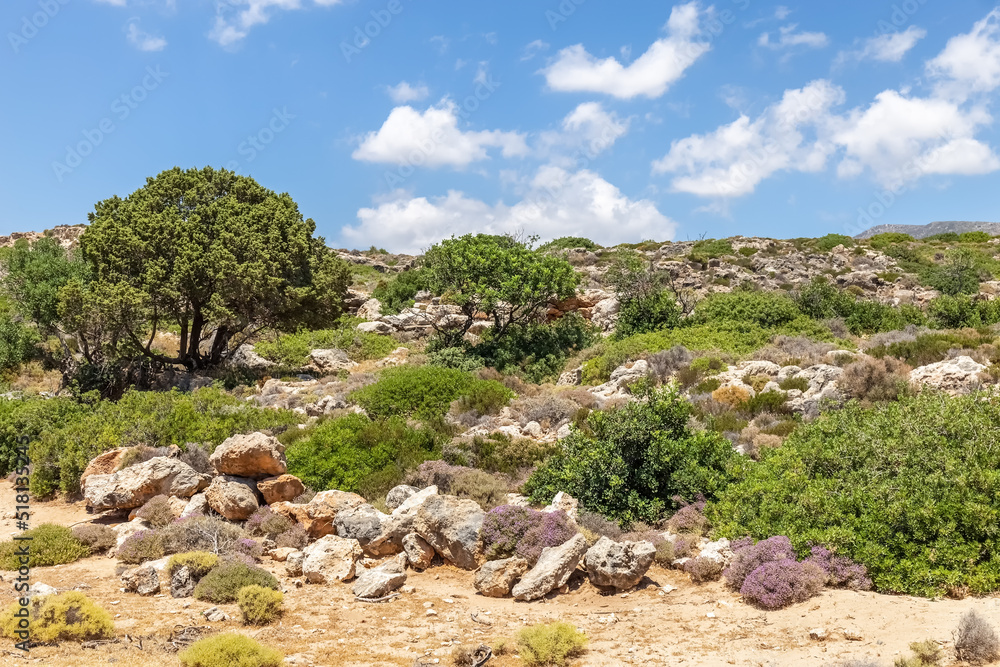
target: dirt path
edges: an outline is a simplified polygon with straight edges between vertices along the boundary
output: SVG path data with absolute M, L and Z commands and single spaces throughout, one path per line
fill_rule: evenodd
M 421 573 L 411 573 L 407 582 L 416 591 L 384 604 L 355 603 L 349 585 L 306 585 L 284 576 L 284 565 L 265 559 L 264 567 L 277 574 L 286 592 L 286 613 L 278 623 L 262 629 L 243 628 L 236 605 L 221 606 L 234 620 L 210 624 L 199 615 L 213 605 L 189 598 L 145 597 L 120 592 L 113 558 L 93 557 L 67 565 L 35 569 L 33 579 L 63 589 L 81 588 L 113 614 L 120 642 L 87 650 L 73 644 L 33 649 L 30 662 L 8 652 L 13 646 L 0 644 L 0 665 L 40 664 L 62 667 L 114 664 L 118 667 L 178 666 L 180 662 L 165 643 L 174 626 L 205 626 L 208 633 L 229 630 L 245 632 L 291 656 L 290 666 L 363 667 L 382 665 L 412 666 L 416 657 L 426 655 L 448 666 L 453 645 L 486 643 L 515 634 L 524 625 L 563 619 L 575 624 L 590 636 L 590 651 L 574 664 L 578 667 L 637 665 L 754 666 L 830 665 L 848 657 L 872 657 L 887 666 L 914 641 L 936 639 L 950 651 L 951 633 L 964 611 L 975 607 L 1000 628 L 1000 599 L 931 600 L 829 590 L 806 603 L 767 614 L 744 604 L 721 584 L 694 585 L 680 572 L 654 568 L 639 589 L 625 595 L 603 595 L 578 572 L 570 582 L 570 593 L 533 603 L 481 597 L 474 593 L 472 573 L 440 566 Z M 88 517 L 82 505 L 57 501 L 35 504 L 34 525 L 47 521 L 74 522 Z M 512 655 L 490 660 L 489 667 L 513 667 L 522 663 Z M 7 605 L 13 598 L 9 573 L 5 573 L 0 602 Z M 809 639 L 810 629 L 826 627 L 831 637 L 822 643 Z M 7 503 L 11 485 L 0 482 L 0 502 Z M 843 628 L 859 633 L 861 640 L 846 640 Z M 491 624 L 473 622 L 473 613 Z M 428 605 L 437 615 L 427 616 Z

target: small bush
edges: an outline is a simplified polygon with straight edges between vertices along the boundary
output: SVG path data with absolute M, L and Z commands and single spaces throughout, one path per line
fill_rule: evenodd
M 308 534 L 301 525 L 297 524 L 286 531 L 277 536 L 275 540 L 276 547 L 281 548 L 288 548 L 301 549 L 308 545 Z
M 809 382 L 807 378 L 803 377 L 789 377 L 779 382 L 779 387 L 784 391 L 798 390 L 804 392 L 808 390 L 809 386 Z
M 590 251 L 595 251 L 602 247 L 588 238 L 567 236 L 557 238 L 542 245 L 537 250 L 540 252 L 550 252 L 562 250 L 579 249 L 584 249 Z
M 183 667 L 281 667 L 285 658 L 279 651 L 262 645 L 252 638 L 236 633 L 223 633 L 199 640 L 177 655 Z
M 258 541 L 248 538 L 239 538 L 236 542 L 233 556 L 245 556 L 251 560 L 248 562 L 259 562 L 263 555 L 263 549 L 261 545 Z M 246 562 L 241 559 L 239 560 Z
M 457 475 L 451 483 L 449 493 L 458 497 L 470 499 L 478 503 L 485 511 L 502 504 L 505 500 L 508 489 L 507 485 L 496 477 L 484 471 L 472 469 Z
M 703 513 L 707 503 L 703 500 L 682 506 L 668 521 L 666 526 L 673 532 L 683 534 L 692 534 L 698 536 L 706 535 L 709 526 L 707 518 Z
M 914 653 L 910 658 L 903 657 L 897 658 L 894 662 L 894 667 L 935 667 L 940 664 L 942 656 L 940 646 L 932 640 L 927 640 L 922 642 L 915 642 L 910 644 L 910 650 Z
M 559 449 L 558 444 L 541 442 L 526 438 L 514 438 L 502 433 L 492 433 L 487 435 L 456 439 L 445 445 L 442 451 L 442 459 L 451 465 L 472 467 L 493 473 L 513 474 L 542 462 Z M 586 408 L 578 408 L 577 413 Z
M 161 530 L 164 554 L 172 554 L 197 551 L 209 552 L 222 556 L 235 553 L 237 541 L 246 535 L 240 527 L 215 517 L 197 516 L 188 516 L 176 520 Z
M 550 427 L 573 417 L 581 406 L 574 401 L 556 392 L 545 392 L 538 395 L 517 400 L 511 407 L 511 412 L 518 417 L 522 424 L 534 421 Z
M 72 536 L 87 546 L 92 554 L 102 553 L 115 546 L 117 542 L 117 535 L 113 529 L 103 524 L 86 523 L 74 526 L 72 529 Z
M 257 585 L 249 585 L 240 589 L 237 594 L 237 603 L 241 611 L 243 623 L 249 625 L 265 625 L 278 617 L 281 613 L 283 598 L 282 592 Z
M 136 513 L 137 517 L 146 521 L 155 528 L 160 528 L 165 526 L 172 522 L 175 518 L 168 496 L 162 494 L 153 497 L 142 506 Z
M 142 530 L 134 533 L 128 537 L 116 551 L 116 556 L 119 561 L 130 564 L 140 564 L 147 561 L 159 559 L 165 555 L 164 542 L 164 536 L 162 532 L 157 530 Z
M 750 393 L 747 389 L 734 385 L 728 385 L 719 388 L 712 392 L 712 397 L 716 402 L 733 407 L 738 407 L 746 403 L 751 397 Z
M 956 654 L 959 660 L 973 664 L 985 664 L 994 662 L 1000 658 L 1000 641 L 995 631 L 986 619 L 974 610 L 969 610 L 961 619 L 958 627 L 954 634 L 954 642 Z
M 275 590 L 279 589 L 278 582 L 273 575 L 260 568 L 237 562 L 226 561 L 218 565 L 202 578 L 195 588 L 194 593 L 195 598 L 215 603 L 229 603 L 234 602 L 240 589 L 246 586 L 257 585 Z
M 98 640 L 112 638 L 114 633 L 113 621 L 110 614 L 81 592 L 71 591 L 53 595 L 33 597 L 29 608 L 31 640 L 42 642 Z M 13 615 L 21 608 L 16 601 L 4 611 L 0 623 L 4 635 L 18 639 L 19 619 Z
M 722 576 L 723 568 L 722 562 L 715 559 L 704 557 L 697 557 L 691 559 L 684 564 L 684 571 L 689 574 L 693 583 L 703 583 L 717 580 Z
M 528 508 L 508 505 L 503 505 L 490 510 L 484 518 L 482 530 L 482 542 L 488 559 L 492 560 L 514 556 L 523 558 L 533 565 L 540 556 L 542 549 L 561 545 L 573 537 L 577 532 L 563 511 L 546 513 Z
M 199 551 L 176 554 L 170 557 L 167 566 L 167 571 L 171 576 L 183 567 L 187 567 L 191 575 L 194 580 L 199 580 L 207 574 L 218 565 L 219 559 L 217 555 L 211 553 Z
M 473 412 L 479 415 L 492 415 L 497 413 L 510 402 L 514 395 L 508 388 L 498 382 L 480 381 L 471 385 L 466 393 L 455 401 L 454 405 L 456 410 L 460 412 Z
M 373 419 L 381 419 L 396 416 L 430 419 L 443 416 L 447 411 L 450 403 L 460 397 L 474 392 L 487 393 L 494 397 L 502 395 L 510 396 L 510 392 L 498 383 L 488 384 L 486 388 L 480 385 L 493 381 L 478 380 L 469 374 L 458 370 L 431 366 L 403 366 L 383 371 L 377 382 L 352 392 L 348 399 L 362 406 Z M 495 388 L 496 392 L 489 392 L 489 388 Z
M 800 562 L 790 558 L 765 563 L 753 570 L 745 579 L 740 589 L 741 596 L 751 604 L 768 610 L 781 609 L 795 603 L 802 602 L 817 594 L 822 588 L 826 578 L 825 574 L 814 562 Z
M 744 540 L 733 543 L 732 547 L 734 554 L 729 566 L 725 569 L 724 574 L 727 584 L 732 590 L 740 591 L 746 579 L 754 570 L 767 563 L 780 561 L 795 558 L 795 552 L 789 539 L 784 536 L 776 536 L 755 543 L 751 540 Z
M 667 350 L 663 350 L 650 355 L 647 359 L 651 372 L 658 381 L 664 382 L 675 373 L 687 366 L 694 360 L 694 354 L 682 345 L 677 345 Z
M 424 271 L 418 268 L 401 272 L 389 279 L 380 281 L 372 292 L 371 297 L 379 300 L 381 307 L 381 313 L 385 315 L 398 314 L 404 308 L 413 307 L 416 293 L 428 289 L 429 285 L 428 277 Z
M 568 659 L 581 654 L 585 648 L 587 641 L 586 635 L 568 623 L 559 621 L 550 624 L 530 626 L 519 631 L 517 638 L 521 658 L 528 666 L 554 666 L 561 667 L 567 664 Z
M 839 234 L 832 233 L 815 239 L 815 244 L 818 250 L 825 252 L 829 252 L 838 245 L 842 245 L 846 248 L 852 248 L 855 244 L 854 239 L 848 236 Z
M 858 591 L 871 589 L 872 583 L 865 567 L 844 556 L 839 556 L 822 546 L 814 546 L 811 550 L 811 554 L 807 561 L 817 565 L 826 575 L 826 585 L 839 588 L 845 588 Z
M 21 537 L 31 539 L 28 567 L 41 567 L 69 563 L 73 562 L 90 554 L 88 546 L 74 536 L 70 528 L 53 524 L 41 524 L 37 527 L 24 532 Z M 23 564 L 16 552 L 23 546 L 24 541 L 10 541 L 0 543 L 0 569 L 9 570 L 18 570 Z
M 250 535 L 274 538 L 281 534 L 293 528 L 294 522 L 283 515 L 274 512 L 266 505 L 261 507 L 250 516 L 244 525 L 244 528 Z

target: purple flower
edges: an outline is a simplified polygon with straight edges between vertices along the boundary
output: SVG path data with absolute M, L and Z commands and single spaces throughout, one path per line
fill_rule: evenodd
M 724 571 L 724 575 L 730 588 L 737 591 L 741 589 L 747 576 L 756 569 L 766 563 L 790 559 L 794 560 L 796 555 L 788 537 L 784 536 L 775 536 L 753 544 L 751 540 L 739 540 L 732 545 L 734 556 L 728 568 Z
M 821 590 L 826 579 L 826 574 L 814 563 L 806 561 L 798 562 L 791 558 L 767 562 L 748 573 L 739 591 L 746 601 L 762 608 L 771 610 L 783 608 L 795 603 L 804 601 L 815 595 Z
M 576 535 L 576 530 L 565 513 L 561 511 L 547 513 L 519 506 L 503 505 L 488 511 L 483 521 L 482 536 L 487 558 L 491 560 L 517 555 L 534 564 L 545 547 L 559 546 Z
M 805 561 L 815 564 L 827 575 L 827 585 L 834 587 L 843 587 L 852 590 L 871 590 L 872 582 L 868 575 L 866 567 L 853 561 L 849 557 L 839 556 L 822 546 L 814 546 L 811 550 L 811 556 Z

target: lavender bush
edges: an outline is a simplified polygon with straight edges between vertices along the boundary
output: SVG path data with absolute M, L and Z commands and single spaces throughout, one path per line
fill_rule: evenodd
M 576 535 L 576 530 L 565 513 L 561 511 L 546 513 L 522 507 L 507 505 L 502 505 L 489 511 L 484 518 L 482 530 L 482 538 L 487 558 L 492 560 L 516 555 L 527 560 L 532 564 L 536 563 L 543 548 L 561 545 Z
M 532 566 L 536 563 L 544 548 L 558 546 L 570 540 L 576 535 L 577 531 L 565 513 L 561 510 L 549 513 L 541 513 L 541 520 L 532 525 L 519 542 L 515 551 L 516 555 L 527 560 Z
M 826 580 L 826 573 L 815 563 L 808 561 L 799 562 L 791 558 L 766 562 L 755 569 L 746 576 L 739 591 L 746 601 L 756 606 L 769 610 L 780 609 L 795 603 L 804 601 L 817 594 L 822 588 Z
M 263 555 L 263 549 L 260 543 L 255 540 L 247 538 L 239 538 L 235 544 L 235 554 L 248 556 L 254 562 L 259 561 Z
M 124 563 L 139 564 L 151 560 L 155 560 L 165 555 L 163 534 L 155 530 L 144 530 L 131 534 L 117 550 L 116 555 L 118 560 Z
M 755 544 L 748 538 L 738 540 L 731 545 L 734 552 L 734 556 L 730 564 L 723 573 L 730 588 L 736 591 L 741 591 L 747 577 L 755 570 L 765 564 L 785 560 L 794 560 L 796 555 L 788 537 L 784 536 L 776 536 L 760 541 Z
M 870 590 L 873 586 L 865 567 L 844 556 L 838 556 L 824 547 L 816 546 L 811 549 L 811 554 L 807 561 L 816 565 L 826 574 L 826 585 L 833 587 L 841 587 L 853 590 Z
M 676 533 L 702 535 L 706 534 L 708 527 L 708 521 L 704 514 L 704 511 L 707 504 L 703 499 L 687 505 L 678 510 L 668 521 L 667 525 L 670 530 Z

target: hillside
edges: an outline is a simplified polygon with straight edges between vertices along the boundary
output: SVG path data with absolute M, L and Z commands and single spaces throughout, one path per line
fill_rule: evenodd
M 875 226 L 855 236 L 856 239 L 866 239 L 878 234 L 887 233 L 901 233 L 910 235 L 914 238 L 919 239 L 940 234 L 952 233 L 956 234 L 979 231 L 994 235 L 1000 235 L 1000 223 L 992 222 L 946 221 L 938 221 L 922 225 L 884 224 Z

